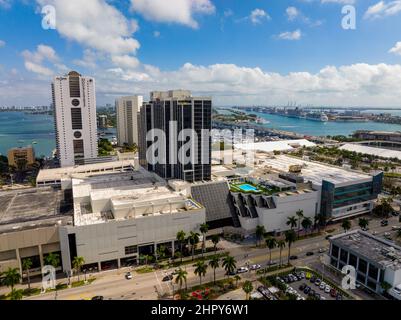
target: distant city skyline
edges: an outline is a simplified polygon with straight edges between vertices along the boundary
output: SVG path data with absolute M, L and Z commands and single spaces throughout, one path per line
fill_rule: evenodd
M 138 94 L 147 99 L 149 91 L 186 88 L 198 95 L 212 96 L 216 106 L 243 105 L 286 105 L 289 100 L 305 105 L 401 107 L 401 37 L 397 31 L 401 29 L 401 1 L 357 0 L 274 0 L 270 1 L 212 0 L 148 0 L 114 1 L 96 0 L 84 3 L 80 1 L 44 0 L 31 1 L 3 0 L 0 5 L 0 105 L 48 105 L 52 100 L 47 88 L 55 76 L 72 69 L 96 79 L 98 105 L 113 104 L 117 97 Z M 356 30 L 344 30 L 341 26 L 344 4 L 355 6 L 356 14 Z M 42 7 L 50 5 L 56 9 L 56 30 L 42 28 Z

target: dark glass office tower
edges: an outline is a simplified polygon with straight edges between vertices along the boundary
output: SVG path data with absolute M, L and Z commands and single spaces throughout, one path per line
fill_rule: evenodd
M 210 135 L 211 127 L 211 115 L 212 103 L 211 98 L 203 97 L 193 97 L 189 91 L 179 90 L 174 91 L 162 92 L 151 92 L 151 102 L 144 104 L 147 108 L 142 108 L 140 133 L 141 137 L 140 156 L 140 164 L 147 169 L 156 173 L 160 176 L 166 179 L 181 179 L 189 182 L 200 181 L 206 181 L 211 179 L 211 139 Z M 142 150 L 145 145 L 147 150 L 154 142 L 159 141 L 154 136 L 151 141 L 146 141 L 146 134 L 151 129 L 159 129 L 165 133 L 165 138 L 160 142 L 165 147 L 161 150 L 155 151 L 154 155 L 162 159 L 153 166 L 149 165 L 149 159 L 146 159 L 146 150 Z M 197 138 L 186 136 L 184 141 L 178 141 L 179 133 L 185 129 L 192 129 Z M 189 143 L 192 140 L 191 148 L 187 149 L 181 149 L 182 146 Z M 179 160 L 183 157 L 191 158 L 186 164 Z M 172 121 L 175 125 L 171 126 Z

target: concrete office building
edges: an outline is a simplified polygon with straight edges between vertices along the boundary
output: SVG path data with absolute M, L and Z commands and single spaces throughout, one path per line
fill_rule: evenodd
M 98 127 L 103 129 L 107 128 L 107 120 L 108 120 L 106 115 L 99 115 L 98 118 Z
M 181 179 L 189 182 L 200 181 L 206 181 L 211 179 L 211 139 L 210 135 L 211 127 L 211 116 L 212 102 L 210 97 L 193 97 L 190 91 L 180 90 L 174 90 L 165 92 L 151 92 L 149 103 L 145 103 L 144 107 L 141 112 L 141 143 L 140 164 L 149 170 L 156 172 L 160 176 L 166 179 Z M 149 165 L 153 159 L 146 159 L 146 150 L 152 143 L 146 140 L 146 134 L 152 129 L 157 129 L 162 130 L 165 134 L 165 140 L 161 143 L 164 148 L 158 156 L 161 161 L 153 161 L 155 165 Z M 188 144 L 189 138 L 184 141 L 179 141 L 179 134 L 185 129 L 193 129 L 197 136 L 197 145 L 194 138 L 188 151 L 181 147 Z M 182 163 L 179 159 L 188 156 L 191 160 L 187 163 Z M 170 122 L 176 122 L 177 128 L 170 127 Z M 206 136 L 201 134 L 206 132 Z
M 128 97 L 122 97 L 116 100 L 115 104 L 117 120 L 117 141 L 119 146 L 123 146 L 125 144 L 132 145 L 134 144 L 139 145 L 138 128 L 138 123 L 139 113 L 141 108 L 143 104 L 143 96 L 130 96 Z
M 35 154 L 34 150 L 32 146 L 26 146 L 28 147 L 14 148 L 8 150 L 8 162 L 9 166 L 13 166 L 17 168 L 20 168 L 25 169 L 26 167 L 31 165 L 35 163 Z
M 52 86 L 52 93 L 54 109 L 54 115 L 56 136 L 57 156 L 60 162 L 61 167 L 72 166 L 85 163 L 85 159 L 90 159 L 97 158 L 98 154 L 97 135 L 96 100 L 95 91 L 95 80 L 89 77 L 85 77 L 72 70 L 68 75 L 55 77 Z
M 334 236 L 330 240 L 330 249 L 329 253 L 330 259 L 330 265 L 341 271 L 344 266 L 351 265 L 356 269 L 357 275 L 356 281 L 361 285 L 375 292 L 382 293 L 382 283 L 386 282 L 391 285 L 391 289 L 387 292 L 396 299 L 401 300 L 401 247 L 391 242 L 379 237 L 374 236 L 367 232 L 357 230 Z

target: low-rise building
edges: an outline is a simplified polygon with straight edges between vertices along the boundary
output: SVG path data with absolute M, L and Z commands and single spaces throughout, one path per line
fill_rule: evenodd
M 31 165 L 35 163 L 35 154 L 34 150 L 32 146 L 29 146 L 25 147 L 13 148 L 9 150 L 8 151 L 8 162 L 9 166 L 15 166 L 13 167 L 24 169 Z
M 349 265 L 354 267 L 356 271 L 356 281 L 361 285 L 368 288 L 373 291 L 379 293 L 383 292 L 382 284 L 386 281 L 391 287 L 387 292 L 398 300 L 401 300 L 401 247 L 394 244 L 394 243 L 360 230 L 354 231 L 334 236 L 330 240 L 330 249 L 329 253 L 330 259 L 330 265 L 341 271 L 344 266 Z

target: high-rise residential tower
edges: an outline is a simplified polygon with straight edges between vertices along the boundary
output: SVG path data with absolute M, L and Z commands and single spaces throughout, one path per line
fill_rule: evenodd
M 115 107 L 116 105 L 117 125 L 117 137 L 118 145 L 122 146 L 125 144 L 132 145 L 134 144 L 139 145 L 138 130 L 139 113 L 143 103 L 143 96 L 130 96 L 128 97 L 122 97 L 116 100 Z
M 211 176 L 211 139 L 210 135 L 211 127 L 211 118 L 212 100 L 208 97 L 193 97 L 190 91 L 180 90 L 175 90 L 164 92 L 151 92 L 150 102 L 145 104 L 141 110 L 140 149 L 140 164 L 149 170 L 155 172 L 160 176 L 166 179 L 181 179 L 189 182 L 210 180 Z M 165 139 L 159 142 L 164 148 L 151 154 L 163 160 L 154 161 L 153 166 L 146 151 L 157 139 L 151 136 L 146 139 L 146 134 L 152 129 L 158 129 L 165 133 Z M 180 139 L 180 133 L 183 133 L 185 129 L 191 129 L 197 138 L 191 138 L 184 134 Z M 182 162 L 183 157 L 191 160 L 187 162 Z M 190 149 L 184 148 L 185 145 L 190 145 Z
M 90 159 L 97 158 L 98 154 L 97 129 L 95 86 L 95 80 L 89 77 L 85 77 L 74 71 L 70 71 L 66 76 L 56 76 L 52 85 L 52 90 L 56 136 L 57 154 L 61 167 L 73 166 L 85 163 L 85 159 Z

